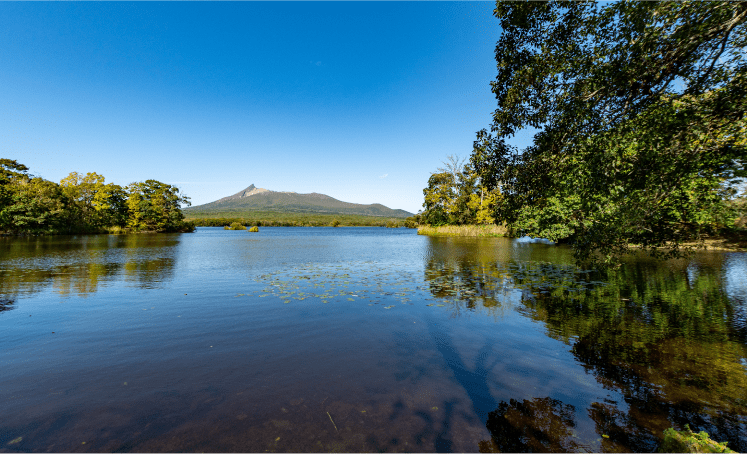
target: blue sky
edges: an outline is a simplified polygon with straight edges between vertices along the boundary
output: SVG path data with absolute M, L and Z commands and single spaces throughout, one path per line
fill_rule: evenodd
M 322 193 L 353 203 L 377 203 L 414 212 L 421 208 L 428 177 L 451 154 L 468 157 L 477 130 L 488 127 L 496 104 L 488 83 L 496 77 L 494 50 L 500 31 L 491 2 L 372 2 L 14 3 L 1 2 L 0 17 L 0 156 L 26 164 L 34 174 L 57 182 L 72 172 L 97 172 L 116 184 L 154 179 L 178 186 L 197 206 L 234 193 L 251 184 L 273 190 Z

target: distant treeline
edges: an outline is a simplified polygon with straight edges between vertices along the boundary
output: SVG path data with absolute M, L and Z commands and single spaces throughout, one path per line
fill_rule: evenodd
M 136 182 L 124 187 L 112 183 L 106 184 L 104 176 L 94 173 L 80 174 L 73 172 L 58 183 L 28 174 L 29 168 L 11 159 L 0 159 L 0 232 L 15 234 L 117 233 L 145 231 L 164 232 L 185 232 L 194 230 L 194 225 L 184 221 L 181 205 L 190 205 L 189 198 L 179 194 L 179 188 L 154 180 Z
M 308 226 L 312 227 L 333 226 L 367 226 L 390 227 L 402 227 L 415 228 L 416 224 L 412 218 L 405 219 L 385 218 L 357 215 L 310 214 L 257 211 L 257 212 L 247 213 L 243 216 L 229 217 L 212 217 L 190 218 L 188 220 L 198 226 L 226 227 L 234 223 L 239 223 L 245 226 L 272 226 L 293 227 Z M 251 217 L 245 216 L 249 213 Z

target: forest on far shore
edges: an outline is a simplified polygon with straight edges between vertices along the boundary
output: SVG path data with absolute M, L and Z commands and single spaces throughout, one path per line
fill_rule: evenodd
M 156 232 L 192 232 L 195 224 L 185 221 L 181 209 L 182 205 L 190 206 L 189 198 L 180 194 L 178 188 L 152 179 L 132 183 L 124 187 L 111 183 L 106 184 L 104 176 L 91 172 L 84 175 L 73 172 L 57 183 L 30 174 L 27 166 L 10 159 L 0 158 L 0 233 L 11 234 L 50 234 Z

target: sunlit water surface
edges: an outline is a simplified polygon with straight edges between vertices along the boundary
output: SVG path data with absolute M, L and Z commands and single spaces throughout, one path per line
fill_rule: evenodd
M 259 234 L 201 227 L 194 234 L 20 238 L 0 238 L 0 451 L 255 451 L 654 451 L 665 428 L 687 424 L 738 451 L 747 451 L 747 253 L 701 253 L 692 259 L 659 263 L 641 257 L 608 274 L 576 269 L 567 248 L 510 239 L 431 238 L 416 235 L 414 230 L 375 228 L 261 228 Z

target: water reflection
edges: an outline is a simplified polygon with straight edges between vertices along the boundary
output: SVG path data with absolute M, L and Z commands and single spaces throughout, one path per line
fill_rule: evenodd
M 0 317 L 6 332 L 3 361 L 14 366 L 3 369 L 4 410 L 17 416 L 3 427 L 0 449 L 74 451 L 84 448 L 96 451 L 460 451 L 656 451 L 664 428 L 688 424 L 739 451 L 747 451 L 747 366 L 744 276 L 732 271 L 744 269 L 744 255 L 704 254 L 693 260 L 661 263 L 639 258 L 605 274 L 576 268 L 567 248 L 499 239 L 460 239 L 387 236 L 384 229 L 361 236 L 298 237 L 265 229 L 262 237 L 214 230 L 189 236 L 101 236 L 0 241 L 0 312 L 21 308 Z M 84 296 L 99 292 L 107 310 L 80 313 L 80 305 L 42 305 L 28 318 L 18 296 L 42 290 Z
M 15 305 L 15 301 L 11 299 L 0 299 L 0 312 L 11 310 L 15 308 L 14 303 Z
M 0 238 L 0 258 L 2 265 L 0 272 L 0 295 L 16 297 L 39 292 L 51 286 L 60 296 L 73 294 L 85 297 L 98 291 L 101 286 L 122 279 L 140 288 L 154 288 L 172 280 L 179 235 L 87 235 L 67 237 Z
M 481 311 L 500 316 L 513 307 L 513 302 L 531 298 L 532 292 L 568 296 L 606 284 L 590 271 L 581 270 L 572 264 L 572 258 L 567 249 L 551 248 L 544 244 L 519 243 L 506 239 L 479 239 L 469 242 L 451 238 L 432 238 L 430 251 L 425 261 L 424 277 L 433 296 L 442 300 L 456 316 L 464 312 Z M 550 257 L 557 261 L 551 262 L 544 261 Z
M 562 248 L 546 249 L 515 243 L 495 254 L 496 242 L 433 239 L 425 265 L 425 279 L 433 295 L 444 300 L 453 313 L 491 311 L 513 305 L 518 312 L 545 325 L 547 335 L 568 345 L 572 354 L 601 385 L 624 396 L 624 402 L 592 402 L 586 413 L 595 422 L 603 451 L 655 451 L 664 428 L 689 424 L 695 431 L 706 430 L 715 440 L 728 441 L 731 449 L 747 451 L 747 367 L 747 329 L 744 290 L 745 255 L 700 254 L 693 260 L 674 260 L 664 264 L 640 256 L 617 269 L 602 273 L 576 268 Z M 573 437 L 574 408 L 550 397 L 499 404 L 486 420 L 493 439 L 480 445 L 482 450 L 521 451 L 575 451 L 582 448 Z M 444 353 L 448 363 L 458 361 Z
M 486 426 L 490 433 L 492 439 L 479 442 L 479 452 L 577 452 L 590 451 L 589 447 L 579 443 L 575 433 L 575 406 L 548 397 L 519 400 L 512 399 L 508 402 L 501 402 L 496 409 L 488 415 Z

